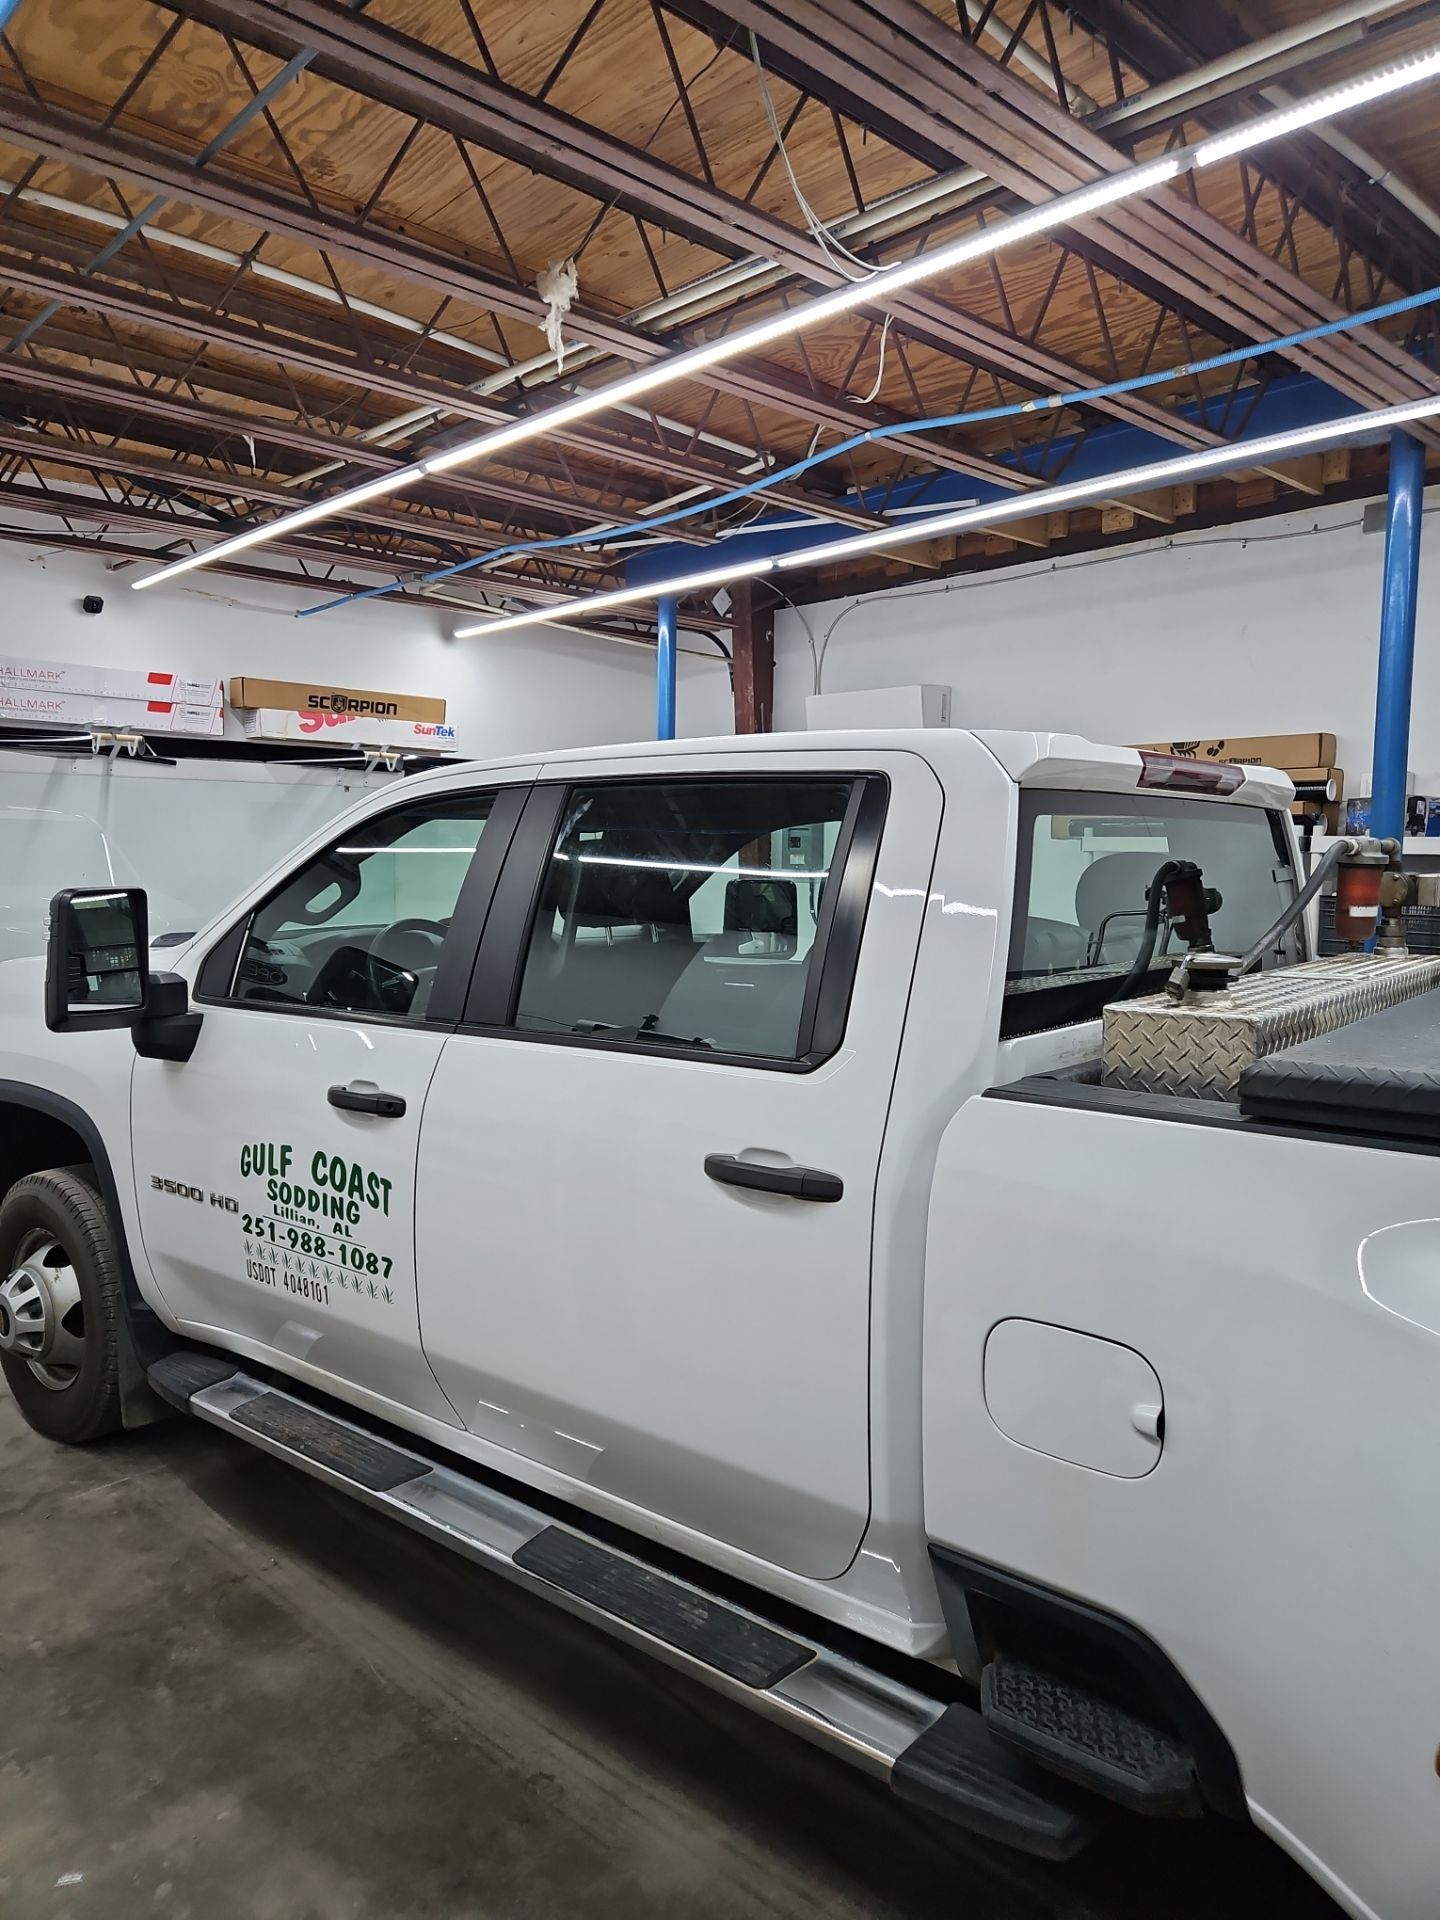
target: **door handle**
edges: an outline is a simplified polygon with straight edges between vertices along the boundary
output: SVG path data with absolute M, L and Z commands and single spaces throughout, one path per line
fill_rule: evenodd
M 813 1202 L 829 1203 L 839 1201 L 843 1195 L 843 1181 L 839 1176 L 818 1169 L 796 1166 L 776 1166 L 745 1160 L 726 1154 L 710 1154 L 705 1157 L 704 1170 L 709 1178 L 719 1183 L 760 1191 L 780 1194 Z
M 331 1106 L 344 1111 L 369 1114 L 389 1118 L 403 1117 L 407 1111 L 404 1097 L 379 1091 L 358 1089 L 351 1087 L 336 1085 L 329 1088 L 327 1098 Z

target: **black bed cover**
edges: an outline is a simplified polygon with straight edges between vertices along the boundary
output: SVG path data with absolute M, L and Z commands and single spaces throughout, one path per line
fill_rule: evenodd
M 1440 989 L 1434 989 L 1318 1038 L 1254 1062 L 1242 1072 L 1239 1088 L 1240 1114 L 1253 1119 L 1416 1137 L 1440 1138 Z

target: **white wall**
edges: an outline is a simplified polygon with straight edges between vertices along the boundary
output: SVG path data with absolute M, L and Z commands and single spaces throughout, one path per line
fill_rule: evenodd
M 804 609 L 818 641 L 841 613 L 825 654 L 822 685 L 827 692 L 929 681 L 953 686 L 956 725 L 1059 728 L 1117 742 L 1315 730 L 1334 733 L 1350 793 L 1369 791 L 1383 536 L 1362 534 L 1360 502 L 1094 555 Z M 1424 536 L 1410 763 L 1422 791 L 1440 792 L 1440 525 L 1431 517 Z M 813 687 L 810 653 L 797 614 L 784 611 L 777 620 L 777 726 L 804 727 L 804 697 Z
M 218 575 L 195 575 L 138 594 L 129 588 L 136 569 L 117 574 L 95 559 L 0 542 L 0 653 L 28 658 L 98 662 L 150 670 L 176 669 L 225 680 L 241 672 L 294 680 L 323 679 L 355 687 L 443 696 L 464 754 L 483 757 L 574 745 L 654 738 L 654 654 L 552 627 L 456 643 L 447 637 L 461 615 L 378 601 L 307 619 L 295 618 L 295 608 L 315 604 L 316 597 Z M 709 658 L 682 654 L 678 685 L 678 731 L 688 736 L 731 732 L 733 716 L 725 663 L 701 639 L 682 635 L 682 646 L 706 649 Z M 104 597 L 104 613 L 87 617 L 79 606 L 87 593 Z
M 157 934 L 201 927 L 249 884 L 364 792 L 404 789 L 401 775 L 233 760 L 183 760 L 176 766 L 76 754 L 5 751 L 0 740 L 0 960 L 44 949 L 50 897 L 62 886 L 143 885 L 149 892 L 151 930 Z
M 567 746 L 654 738 L 654 653 L 554 627 L 456 643 L 447 636 L 462 616 L 443 610 L 375 602 L 306 620 L 294 614 L 316 596 L 217 576 L 194 576 L 138 594 L 99 560 L 0 542 L 0 655 L 180 672 L 225 681 L 240 673 L 444 697 L 463 753 L 475 758 L 536 752 Z M 0 959 L 43 950 L 48 899 L 59 886 L 125 883 L 149 888 L 154 931 L 196 927 L 364 789 L 385 784 L 389 776 L 185 760 L 172 769 L 4 751 L 0 730 Z M 706 647 L 705 657 L 681 653 L 676 720 L 682 735 L 730 733 L 734 715 L 726 663 L 701 640 L 682 636 L 682 646 Z M 79 605 L 86 594 L 104 598 L 103 613 L 86 616 Z M 238 736 L 239 724 L 227 713 L 226 732 Z

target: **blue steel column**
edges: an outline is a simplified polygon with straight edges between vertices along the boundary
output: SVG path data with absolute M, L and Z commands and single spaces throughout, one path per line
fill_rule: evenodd
M 657 703 L 656 735 L 657 739 L 674 739 L 676 720 L 677 628 L 677 600 L 674 595 L 659 599 L 657 607 L 656 699 Z
M 1377 837 L 1404 837 L 1411 705 L 1424 481 L 1424 447 L 1411 436 L 1399 430 L 1391 435 L 1371 799 L 1371 833 Z

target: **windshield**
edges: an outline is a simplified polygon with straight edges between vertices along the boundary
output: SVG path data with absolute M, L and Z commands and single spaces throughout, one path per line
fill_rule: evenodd
M 1002 1035 L 1028 1033 L 1097 1017 L 1107 1000 L 1157 990 L 1185 947 L 1161 915 L 1150 964 L 1126 985 L 1144 944 L 1147 891 L 1161 865 L 1172 858 L 1194 862 L 1222 902 L 1210 919 L 1216 949 L 1240 953 L 1261 936 L 1293 896 L 1295 882 L 1282 815 L 1251 807 L 1141 793 L 1122 795 L 1030 791 L 1021 796 L 1016 909 L 1011 931 Z M 1303 932 L 1296 927 L 1260 963 L 1267 966 L 1301 959 Z

